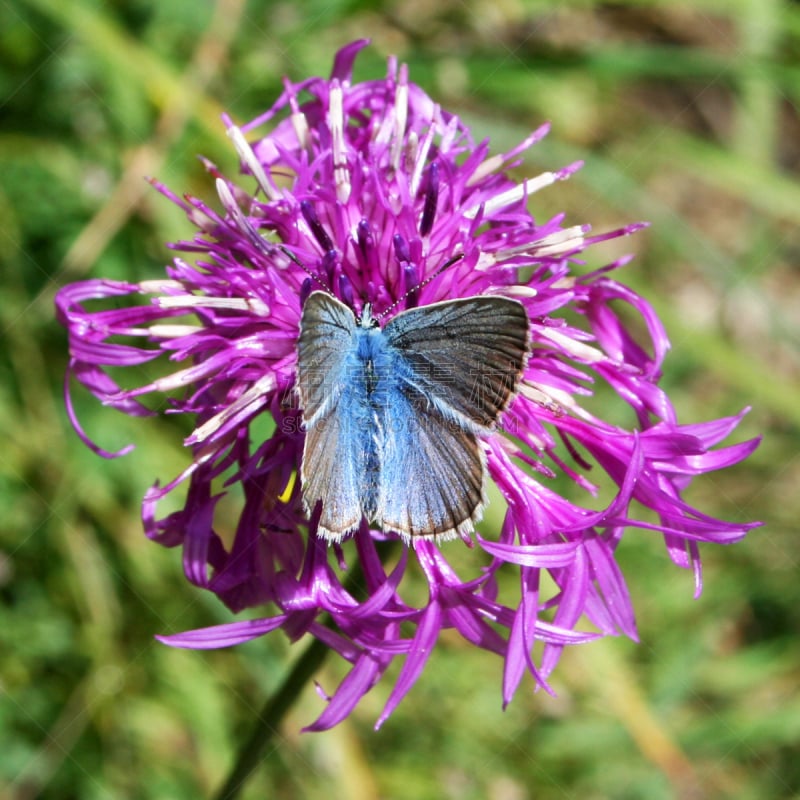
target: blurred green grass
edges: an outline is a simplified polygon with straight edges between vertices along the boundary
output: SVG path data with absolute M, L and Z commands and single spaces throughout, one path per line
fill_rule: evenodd
M 567 652 L 554 678 L 557 699 L 522 691 L 505 714 L 500 711 L 500 662 L 447 635 L 413 693 L 378 734 L 370 730 L 392 683 L 384 681 L 340 729 L 308 737 L 296 733 L 319 712 L 319 699 L 310 688 L 287 721 L 244 797 L 539 798 L 800 797 L 800 599 L 796 530 L 800 512 L 800 275 L 800 183 L 800 5 L 785 0 L 444 2 L 190 2 L 13 0 L 0 6 L 0 264 L 2 347 L 0 354 L 0 743 L 0 796 L 12 798 L 207 797 L 219 785 L 264 698 L 298 653 L 277 635 L 225 652 L 173 651 L 154 642 L 153 634 L 228 621 L 228 612 L 183 581 L 179 555 L 145 541 L 138 516 L 140 496 L 153 479 L 172 477 L 184 464 L 179 423 L 169 420 L 130 421 L 82 396 L 78 411 L 93 436 L 111 449 L 135 440 L 138 449 L 121 461 L 104 462 L 85 450 L 67 424 L 60 397 L 66 354 L 65 334 L 53 321 L 52 294 L 68 281 L 91 275 L 135 279 L 158 275 L 168 256 L 163 243 L 189 234 L 188 223 L 141 179 L 152 173 L 176 190 L 212 199 L 212 187 L 195 156 L 201 152 L 233 175 L 237 164 L 218 117 L 224 108 L 243 121 L 272 103 L 283 75 L 327 74 L 334 50 L 355 37 L 374 38 L 357 65 L 357 78 L 380 76 L 390 51 L 409 63 L 413 79 L 503 149 L 549 118 L 554 130 L 523 168 L 531 174 L 583 158 L 581 174 L 535 197 L 534 212 L 542 217 L 564 210 L 570 223 L 591 222 L 597 231 L 645 218 L 655 223 L 648 231 L 591 252 L 593 266 L 628 252 L 638 253 L 623 277 L 652 301 L 667 323 L 673 345 L 663 379 L 684 421 L 707 420 L 753 405 L 737 436 L 766 435 L 762 446 L 746 464 L 693 485 L 689 497 L 710 514 L 767 523 L 736 547 L 704 550 L 706 589 L 693 601 L 691 576 L 672 567 L 653 536 L 631 534 L 620 553 L 638 612 L 641 645 L 613 639 Z M 332 662 L 321 675 L 329 689 L 342 667 Z

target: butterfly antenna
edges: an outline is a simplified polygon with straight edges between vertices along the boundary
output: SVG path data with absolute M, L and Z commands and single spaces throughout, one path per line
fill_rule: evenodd
M 380 319 L 392 311 L 413 293 L 420 290 L 430 283 L 442 273 L 451 266 L 456 263 L 464 257 L 463 252 L 451 258 L 435 272 L 408 290 L 387 308 L 374 318 Z
M 282 251 L 285 255 L 305 272 L 325 290 L 329 294 L 333 296 L 333 292 L 327 284 L 317 275 L 312 272 L 298 257 L 285 247 L 281 245 L 278 245 L 278 249 Z

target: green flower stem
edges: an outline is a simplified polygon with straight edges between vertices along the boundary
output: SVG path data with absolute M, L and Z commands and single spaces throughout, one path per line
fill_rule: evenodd
M 225 783 L 215 796 L 215 800 L 234 800 L 239 794 L 249 777 L 261 762 L 264 751 L 276 732 L 284 716 L 328 655 L 330 648 L 319 640 L 314 639 L 299 658 L 281 684 L 268 699 L 259 715 L 255 726 L 248 740 L 242 749 Z M 364 575 L 357 563 L 347 576 L 344 587 L 349 594 L 356 597 L 363 592 Z M 384 565 L 397 553 L 397 546 L 382 547 L 378 556 Z M 324 624 L 328 627 L 334 627 L 333 621 L 329 618 Z
M 324 661 L 330 649 L 318 639 L 314 639 L 299 658 L 281 684 L 268 699 L 259 716 L 250 737 L 240 752 L 235 764 L 223 786 L 215 796 L 217 800 L 232 800 L 238 796 L 252 772 L 258 767 L 265 749 L 275 734 L 282 719 L 312 677 Z

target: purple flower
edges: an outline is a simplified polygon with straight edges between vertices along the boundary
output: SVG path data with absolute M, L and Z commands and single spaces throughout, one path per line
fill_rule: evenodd
M 154 413 L 139 400 L 146 395 L 166 396 L 169 413 L 188 414 L 197 425 L 186 441 L 192 463 L 167 485 L 150 488 L 143 501 L 146 535 L 167 546 L 182 545 L 186 577 L 215 593 L 234 611 L 271 602 L 274 615 L 161 638 L 176 647 L 211 648 L 234 645 L 281 627 L 292 640 L 311 633 L 353 665 L 310 730 L 329 728 L 345 718 L 398 655 L 406 659 L 378 724 L 387 718 L 420 675 L 443 628 L 454 628 L 470 642 L 503 657 L 502 702 L 509 703 L 526 671 L 543 689 L 565 646 L 613 633 L 636 638 L 633 607 L 614 552 L 626 530 L 659 532 L 675 565 L 694 569 L 697 594 L 701 590 L 700 542 L 736 542 L 758 523 L 735 524 L 708 517 L 681 500 L 693 476 L 738 463 L 755 449 L 757 440 L 711 450 L 735 428 L 741 415 L 702 424 L 682 425 L 657 381 L 669 340 L 648 302 L 609 276 L 626 258 L 594 271 L 574 270 L 579 254 L 594 242 L 633 233 L 641 224 L 593 236 L 588 225 L 563 227 L 563 215 L 537 222 L 527 210 L 532 194 L 573 174 L 579 163 L 517 183 L 507 172 L 548 130 L 544 125 L 509 153 L 491 155 L 488 140 L 475 144 L 460 118 L 439 108 L 391 58 L 386 79 L 352 84 L 353 60 L 366 43 L 359 40 L 337 53 L 331 78 L 289 83 L 272 109 L 240 128 L 225 120 L 247 177 L 238 186 L 206 161 L 220 197 L 217 210 L 193 197 L 179 198 L 154 180 L 156 188 L 181 207 L 198 230 L 193 239 L 171 245 L 179 253 L 163 278 L 135 283 L 91 280 L 63 287 L 56 299 L 59 319 L 70 332 L 70 374 L 104 403 L 133 416 Z M 477 541 L 470 575 L 458 574 L 445 557 L 464 544 L 423 541 L 402 549 L 390 569 L 384 565 L 392 535 L 362 525 L 351 538 L 332 546 L 316 535 L 317 518 L 305 515 L 298 475 L 305 437 L 295 389 L 300 311 L 312 285 L 309 272 L 350 307 L 401 308 L 486 294 L 519 299 L 530 321 L 531 353 L 518 391 L 493 434 L 482 440 L 489 474 L 508 505 L 499 535 Z M 624 429 L 593 416 L 580 402 L 604 382 L 635 413 L 636 427 Z M 123 388 L 108 374 L 108 368 L 143 364 L 166 355 L 173 370 L 143 386 Z M 406 567 L 415 557 L 429 585 L 428 601 L 419 608 L 405 598 Z M 639 314 L 650 336 L 647 348 L 637 343 L 614 309 L 621 301 Z M 235 528 L 215 516 L 216 504 L 238 484 L 243 498 Z M 514 603 L 499 599 L 498 570 L 506 564 L 517 567 L 519 591 Z M 182 509 L 159 518 L 157 502 L 185 482 L 189 492 Z M 598 486 L 586 477 L 593 465 L 617 491 L 607 507 L 597 509 Z M 551 488 L 558 474 L 568 476 L 588 497 L 581 506 Z M 358 564 L 367 599 L 348 591 L 340 574 Z M 68 384 L 66 396 L 69 415 L 82 439 L 100 455 L 113 457 L 89 440 L 73 414 Z M 105 311 L 87 302 L 115 298 Z

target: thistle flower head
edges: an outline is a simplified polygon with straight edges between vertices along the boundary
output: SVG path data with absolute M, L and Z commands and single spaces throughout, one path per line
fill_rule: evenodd
M 610 633 L 636 637 L 633 608 L 614 553 L 624 533 L 636 530 L 659 534 L 673 563 L 694 570 L 697 592 L 701 589 L 699 544 L 736 542 L 754 526 L 716 520 L 689 506 L 680 496 L 694 476 L 739 462 L 757 446 L 757 440 L 711 450 L 735 428 L 741 415 L 696 425 L 680 424 L 658 380 L 669 341 L 648 302 L 611 277 L 626 258 L 591 272 L 575 266 L 589 244 L 634 232 L 640 224 L 593 236 L 588 225 L 563 226 L 563 215 L 538 221 L 529 211 L 539 190 L 573 175 L 578 163 L 519 182 L 508 173 L 548 130 L 544 125 L 508 153 L 492 154 L 488 140 L 475 144 L 462 120 L 438 106 L 392 58 L 385 79 L 353 83 L 350 74 L 363 40 L 338 52 L 330 78 L 288 82 L 272 109 L 239 128 L 226 118 L 230 138 L 241 159 L 244 177 L 234 182 L 205 161 L 219 197 L 213 204 L 175 195 L 155 180 L 154 186 L 183 209 L 197 231 L 193 239 L 171 245 L 179 253 L 162 277 L 137 283 L 91 280 L 66 286 L 57 294 L 58 317 L 70 333 L 70 373 L 105 404 L 131 415 L 153 414 L 143 398 L 167 396 L 170 411 L 193 419 L 194 429 L 185 442 L 192 456 L 186 470 L 165 485 L 153 485 L 142 502 L 146 535 L 167 546 L 182 545 L 186 578 L 218 595 L 232 610 L 272 603 L 269 616 L 162 638 L 175 646 L 202 648 L 234 645 L 281 627 L 292 640 L 308 633 L 322 640 L 353 666 L 311 729 L 321 730 L 342 721 L 398 655 L 406 658 L 379 722 L 385 720 L 420 675 L 442 629 L 454 628 L 469 642 L 502 656 L 502 701 L 508 704 L 526 672 L 544 689 L 564 647 Z M 499 535 L 475 535 L 474 569 L 458 574 L 446 557 L 461 544 L 422 541 L 385 566 L 388 533 L 361 525 L 351 537 L 332 547 L 316 534 L 319 516 L 305 511 L 299 475 L 304 444 L 303 416 L 297 402 L 297 344 L 303 304 L 310 292 L 323 287 L 357 312 L 367 305 L 377 315 L 459 298 L 496 295 L 522 302 L 529 321 L 530 351 L 517 393 L 490 435 L 480 438 L 488 472 L 506 503 Z M 595 416 L 583 402 L 600 383 L 612 388 L 619 404 L 631 407 L 635 424 L 625 429 Z M 142 385 L 122 387 L 109 374 L 108 367 L 141 366 L 165 356 L 171 371 Z M 408 559 L 416 559 L 428 584 L 428 602 L 416 606 L 405 595 Z M 650 342 L 639 344 L 615 310 L 621 302 L 640 315 Z M 514 601 L 499 591 L 498 569 L 511 564 L 519 573 Z M 180 510 L 159 517 L 158 502 L 183 483 L 187 495 Z M 237 520 L 214 514 L 220 499 L 238 491 L 241 497 Z M 553 478 L 568 477 L 587 498 L 583 504 L 558 494 Z M 616 488 L 607 506 L 587 473 L 591 466 Z M 358 564 L 366 597 L 346 587 L 341 572 Z M 67 409 L 80 436 L 102 456 L 115 456 L 90 441 L 73 413 L 68 382 Z M 130 297 L 129 305 L 98 310 L 86 301 Z

